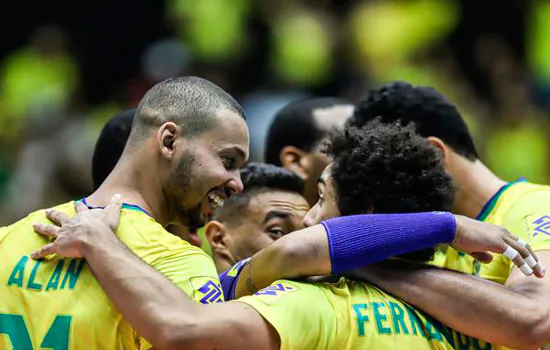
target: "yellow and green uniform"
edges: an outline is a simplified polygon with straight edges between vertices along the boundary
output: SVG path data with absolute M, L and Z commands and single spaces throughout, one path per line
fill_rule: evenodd
M 488 201 L 476 219 L 504 227 L 513 234 L 527 242 L 534 251 L 550 250 L 550 186 L 531 184 L 524 179 L 520 179 L 504 186 Z M 436 253 L 433 264 L 439 266 L 479 276 L 485 279 L 502 284 L 506 282 L 514 265 L 512 261 L 500 254 L 495 255 L 491 263 L 483 264 L 466 254 L 459 252 L 448 246 L 442 246 Z
M 80 259 L 62 259 L 57 256 L 51 256 L 41 261 L 32 260 L 28 255 L 47 243 L 46 239 L 34 232 L 32 227 L 33 223 L 49 223 L 42 209 L 7 227 L 0 228 L 0 320 L 0 349 L 18 349 L 27 350 L 49 348 L 57 350 L 93 349 L 146 349 L 152 346 L 138 336 L 112 304 L 84 260 Z M 223 296 L 213 262 L 204 252 L 168 232 L 144 211 L 138 207 L 124 204 L 116 236 L 144 261 L 158 270 L 197 302 L 205 303 L 222 302 Z M 74 201 L 54 208 L 71 216 L 75 214 Z
M 543 250 L 550 250 L 550 186 L 539 185 L 530 183 L 521 179 L 502 187 L 485 206 L 476 219 L 504 227 L 518 237 L 526 241 L 534 251 Z M 488 264 L 481 264 L 470 256 L 455 250 L 450 247 L 444 247 L 437 252 L 433 264 L 470 274 L 474 274 L 484 278 L 501 284 L 505 283 L 514 265 L 512 261 L 501 255 L 495 255 L 493 261 Z
M 461 334 L 428 317 L 400 300 L 371 285 L 342 278 L 336 283 L 306 283 L 281 280 L 251 296 L 241 298 L 233 302 L 244 302 L 259 312 L 277 331 L 281 340 L 281 349 L 340 349 L 374 349 L 378 350 L 391 349 L 495 349 L 495 346 Z

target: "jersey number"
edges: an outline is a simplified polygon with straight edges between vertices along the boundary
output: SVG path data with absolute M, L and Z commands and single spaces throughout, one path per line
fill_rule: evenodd
M 7 314 L 0 314 L 0 334 L 7 334 L 11 341 L 12 345 L 15 350 L 32 350 L 33 348 L 31 339 L 23 317 L 19 315 Z M 50 348 L 56 350 L 68 350 L 69 342 L 69 335 L 72 318 L 71 316 L 57 316 L 51 326 L 44 338 L 41 344 L 41 348 Z

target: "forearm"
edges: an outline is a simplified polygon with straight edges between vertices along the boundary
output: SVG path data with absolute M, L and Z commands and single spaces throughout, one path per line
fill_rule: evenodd
M 125 318 L 137 332 L 159 348 L 166 348 L 170 336 L 169 331 L 175 327 L 185 327 L 185 324 L 177 325 L 173 323 L 177 320 L 193 320 L 198 313 L 198 305 L 192 301 L 179 289 L 157 271 L 130 252 L 124 245 L 113 236 L 113 239 L 92 247 L 86 247 L 84 255 L 94 275 L 100 283 L 108 296 Z
M 251 294 L 279 279 L 290 279 L 300 277 L 337 274 L 347 270 L 360 267 L 398 255 L 429 247 L 439 243 L 450 242 L 455 236 L 455 218 L 449 213 L 416 213 L 414 214 L 383 214 L 359 215 L 335 218 L 290 234 L 280 239 L 265 249 L 256 254 L 242 271 L 238 279 L 235 293 L 236 297 Z
M 238 278 L 235 294 L 236 298 L 252 294 L 280 279 L 290 279 L 315 275 L 327 275 L 331 273 L 331 263 L 326 232 L 320 224 L 298 231 L 294 232 L 279 239 L 269 246 L 254 255 L 243 269 Z
M 462 333 L 493 343 L 519 349 L 539 348 L 546 339 L 539 335 L 533 336 L 536 323 L 541 318 L 541 300 L 520 293 L 504 286 L 469 275 L 421 264 L 394 260 L 377 264 L 353 273 L 354 278 L 364 278 L 388 292 L 401 298 L 429 314 L 445 324 Z

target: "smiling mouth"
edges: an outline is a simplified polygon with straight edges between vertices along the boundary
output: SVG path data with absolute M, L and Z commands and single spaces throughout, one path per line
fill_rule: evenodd
M 214 211 L 222 207 L 223 207 L 224 201 L 225 201 L 224 197 L 221 196 L 215 193 L 212 192 L 208 194 L 208 197 L 211 209 Z

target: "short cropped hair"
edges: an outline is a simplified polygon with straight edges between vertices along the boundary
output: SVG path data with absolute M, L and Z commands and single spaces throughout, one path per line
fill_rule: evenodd
M 433 88 L 422 86 L 414 86 L 405 82 L 397 81 L 383 85 L 379 88 L 371 90 L 365 99 L 359 103 L 348 123 L 354 126 L 362 126 L 376 118 L 380 118 L 385 122 L 403 121 L 403 125 L 414 121 L 418 133 L 424 137 L 438 137 L 456 152 L 470 160 L 478 159 L 478 155 L 468 127 L 455 106 Z
M 122 154 L 130 134 L 134 117 L 135 109 L 130 109 L 122 112 L 113 117 L 103 128 L 96 144 L 92 160 L 92 175 L 94 187 L 96 190 L 112 171 L 116 165 Z
M 376 119 L 360 128 L 348 125 L 343 130 L 335 132 L 328 147 L 327 151 L 334 159 L 331 171 L 336 190 L 338 207 L 341 215 L 365 214 L 371 210 L 375 213 L 407 213 L 437 211 L 449 211 L 453 205 L 455 191 L 452 180 L 445 170 L 438 150 L 430 144 L 428 140 L 416 133 L 413 123 L 403 127 L 399 121 L 388 124 Z M 433 254 L 432 250 L 413 253 L 406 257 L 424 261 L 430 260 Z
M 182 127 L 183 135 L 192 137 L 199 135 L 213 125 L 215 118 L 214 113 L 219 110 L 225 109 L 236 113 L 246 120 L 245 113 L 237 101 L 220 87 L 204 79 L 196 77 L 182 77 L 178 78 L 171 78 L 157 84 L 150 89 L 141 100 L 136 112 L 134 126 L 130 137 L 147 137 L 157 128 L 167 122 L 173 122 Z
M 319 129 L 315 122 L 313 115 L 315 110 L 344 105 L 352 105 L 351 103 L 343 99 L 331 97 L 323 98 L 310 98 L 296 101 L 287 105 L 276 114 L 268 132 L 266 139 L 264 158 L 265 162 L 271 164 L 281 166 L 280 155 L 281 150 L 287 146 L 293 146 L 307 152 L 311 151 L 328 133 Z
M 216 211 L 215 219 L 223 223 L 235 225 L 240 224 L 243 217 L 243 213 L 246 213 L 250 201 L 253 196 L 266 191 L 281 191 L 302 194 L 304 184 L 301 178 L 289 170 L 284 168 L 273 165 L 260 163 L 248 163 L 245 167 L 241 169 L 241 178 L 244 186 L 243 191 L 230 197 L 221 208 Z

